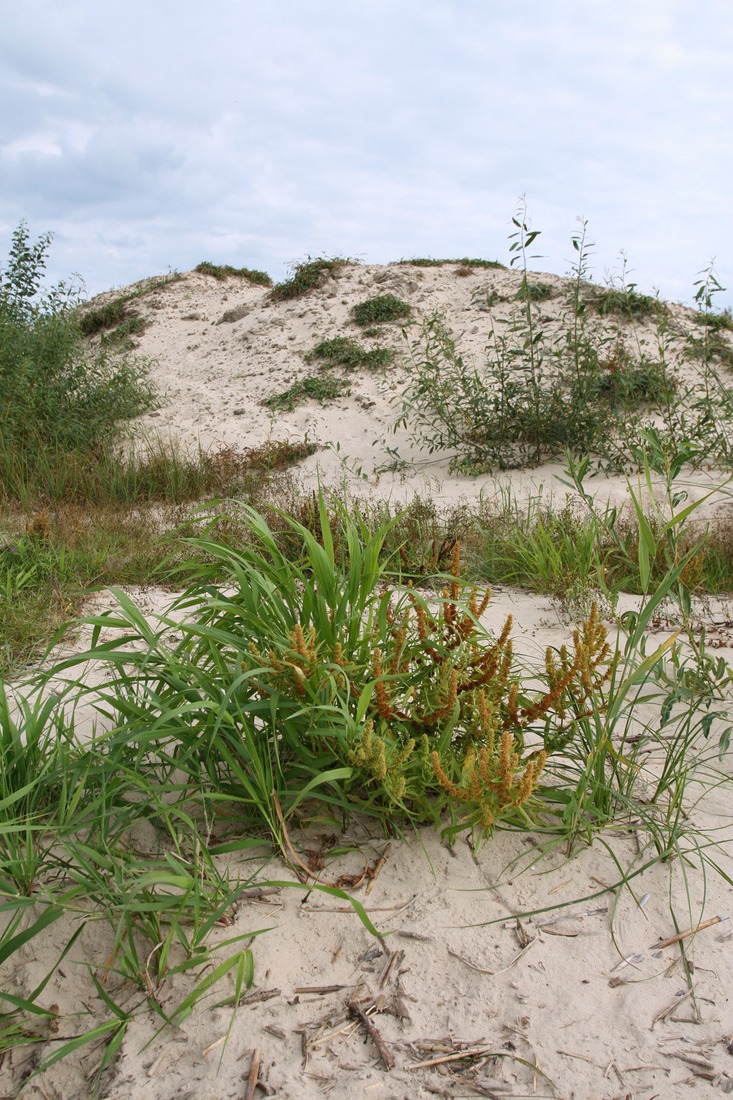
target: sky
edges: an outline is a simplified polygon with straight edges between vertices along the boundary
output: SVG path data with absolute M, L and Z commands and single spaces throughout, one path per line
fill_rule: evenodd
M 718 281 L 729 290 L 715 298 L 716 309 L 733 305 L 733 4 L 725 0 L 358 0 L 117 0 L 26 0 L 4 6 L 0 61 L 0 271 L 4 266 L 13 229 L 24 218 L 33 237 L 54 232 L 47 271 L 51 280 L 80 275 L 88 296 L 153 274 L 188 270 L 202 260 L 261 269 L 281 281 L 291 264 L 310 256 L 348 256 L 372 263 L 416 257 L 480 257 L 508 262 L 511 221 L 523 199 L 536 239 L 531 267 L 564 274 L 573 260 L 572 237 L 587 219 L 591 274 L 598 283 L 624 276 L 642 291 L 689 303 L 701 273 L 714 260 Z

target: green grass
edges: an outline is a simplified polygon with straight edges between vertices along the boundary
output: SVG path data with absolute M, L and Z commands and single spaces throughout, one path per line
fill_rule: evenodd
M 94 455 L 113 443 L 121 424 L 152 408 L 157 395 L 149 379 L 149 365 L 146 361 L 100 347 L 92 349 L 85 343 L 83 319 L 78 311 L 78 295 L 64 283 L 45 291 L 42 284 L 50 237 L 42 237 L 34 246 L 22 222 L 13 235 L 8 264 L 0 276 L 0 493 L 12 496 L 19 480 L 36 481 L 53 465 L 64 465 L 66 457 L 81 452 Z M 112 302 L 105 307 L 104 325 L 124 324 L 124 308 Z
M 463 257 L 455 259 L 444 259 L 422 258 L 405 259 L 394 262 L 396 266 L 410 266 L 424 268 L 432 267 L 455 266 L 462 268 L 497 269 L 503 269 L 507 266 L 495 260 Z
M 352 307 L 351 314 L 352 320 L 358 325 L 365 326 L 409 319 L 411 312 L 411 308 L 408 303 L 391 294 L 375 296 Z
M 550 284 L 539 281 L 525 281 L 516 294 L 516 300 L 523 301 L 529 300 L 538 302 L 546 300 L 553 296 L 554 289 Z
M 230 277 L 244 279 L 254 285 L 266 287 L 272 287 L 272 280 L 266 272 L 244 267 L 238 268 L 228 265 L 216 265 L 207 261 L 202 261 L 193 270 L 199 273 L 208 275 L 219 281 L 225 281 Z
M 180 281 L 183 277 L 176 272 L 168 275 L 152 277 L 144 280 L 138 285 L 98 306 L 84 304 L 77 306 L 77 322 L 82 335 L 91 337 L 114 327 L 131 318 L 127 308 L 129 303 L 145 297 L 160 289 Z
M 277 302 L 293 300 L 323 286 L 328 277 L 344 267 L 357 261 L 340 257 L 314 259 L 310 257 L 305 261 L 295 264 L 290 278 L 273 286 L 269 295 L 270 299 Z
M 632 284 L 625 287 L 610 287 L 605 289 L 597 288 L 593 290 L 589 297 L 589 301 L 593 308 L 602 316 L 617 316 L 638 321 L 647 319 L 654 320 L 667 312 L 667 307 L 657 298 L 637 292 L 636 287 Z
M 297 406 L 309 400 L 314 400 L 323 404 L 335 400 L 349 392 L 349 384 L 344 380 L 330 376 L 318 375 L 308 375 L 294 383 L 284 391 L 271 395 L 263 401 L 263 405 L 273 411 L 280 411 L 285 412 L 294 410 Z
M 100 339 L 100 345 L 107 347 L 118 347 L 124 350 L 129 350 L 134 344 L 133 337 L 142 334 L 148 326 L 148 322 L 138 316 L 131 316 L 109 331 L 103 332 Z
M 395 354 L 393 350 L 381 347 L 370 349 L 363 348 L 355 341 L 347 337 L 336 337 L 317 344 L 306 356 L 306 362 L 320 361 L 329 366 L 339 366 L 349 371 L 360 369 L 373 370 L 382 369 L 391 365 L 394 360 Z

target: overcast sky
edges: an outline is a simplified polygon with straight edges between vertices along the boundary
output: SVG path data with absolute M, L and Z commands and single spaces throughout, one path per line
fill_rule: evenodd
M 689 302 L 696 274 L 715 256 L 719 280 L 729 288 L 717 307 L 733 304 L 733 4 L 728 0 L 293 0 L 26 0 L 4 5 L 0 67 L 0 267 L 14 226 L 25 217 L 33 234 L 55 232 L 49 271 L 54 278 L 80 273 L 90 294 L 170 269 L 187 270 L 203 259 L 263 269 L 281 280 L 289 262 L 310 255 L 348 255 L 373 263 L 418 256 L 508 258 L 507 236 L 519 196 L 525 195 L 533 227 L 542 230 L 533 267 L 566 272 L 578 215 L 588 219 L 597 282 L 618 269 L 623 250 L 639 288 Z

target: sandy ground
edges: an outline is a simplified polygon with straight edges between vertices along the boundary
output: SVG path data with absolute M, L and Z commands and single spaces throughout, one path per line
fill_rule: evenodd
M 244 886 L 230 927 L 219 929 L 212 942 L 264 930 L 253 942 L 255 981 L 236 1013 L 216 1005 L 233 991 L 227 978 L 181 1027 L 162 1030 L 139 989 L 121 983 L 109 990 L 135 1017 L 98 1094 L 111 1100 L 232 1100 L 246 1095 L 253 1062 L 259 1060 L 259 1095 L 308 1098 L 559 1097 L 569 1100 L 669 1100 L 733 1092 L 733 942 L 730 921 L 732 887 L 722 874 L 703 873 L 692 849 L 689 862 L 654 863 L 643 829 L 623 828 L 571 853 L 540 836 L 499 831 L 477 848 L 464 837 L 451 849 L 429 830 L 389 840 L 356 819 L 337 843 L 351 850 L 326 862 L 319 881 L 328 884 L 369 864 L 379 870 L 371 883 L 355 891 L 381 935 L 371 936 L 345 901 L 301 885 L 288 867 L 265 850 L 227 868 Z M 404 501 L 420 493 L 448 503 L 510 489 L 521 499 L 539 492 L 563 500 L 559 466 L 493 478 L 469 479 L 448 474 L 448 455 L 425 456 L 404 433 L 389 433 L 404 368 L 351 377 L 351 394 L 326 407 L 311 403 L 272 419 L 260 401 L 313 369 L 302 358 L 318 341 L 344 334 L 361 337 L 348 320 L 351 305 L 375 294 L 396 293 L 422 314 L 445 310 L 466 354 L 480 357 L 486 338 L 486 312 L 476 305 L 477 290 L 515 291 L 520 276 L 500 269 L 459 276 L 454 269 L 352 266 L 304 299 L 271 305 L 264 290 L 233 279 L 220 283 L 194 272 L 134 304 L 149 323 L 138 350 L 156 359 L 153 375 L 164 395 L 161 407 L 144 419 L 145 429 L 175 434 L 189 445 L 253 447 L 270 438 L 310 438 L 325 448 L 303 464 L 300 477 Z M 44 994 L 45 1002 L 58 1004 L 65 1036 L 109 1017 L 88 976 L 109 952 L 109 937 L 102 923 L 88 925 Z M 543 598 L 499 588 L 486 615 L 492 628 L 513 611 L 517 649 L 530 659 L 569 636 L 554 604 Z M 23 1096 L 66 1099 L 88 1096 L 103 1050 L 87 1048 L 24 1085 Z M 689 807 L 689 822 L 720 846 L 707 852 L 733 878 L 729 786 L 720 786 Z M 3 977 L 7 990 L 22 996 L 47 972 L 74 925 L 71 917 L 41 948 L 36 941 L 21 950 Z M 0 1064 L 0 1096 L 16 1096 L 34 1057 L 21 1049 Z M 732 658 L 731 615 L 723 603 L 705 610 L 721 655 Z M 167 1011 L 182 1001 L 193 979 L 166 979 L 155 995 Z M 152 617 L 171 597 L 154 589 L 132 593 Z M 304 851 L 330 844 L 321 826 L 293 838 Z M 598 483 L 598 495 L 624 500 L 626 484 L 621 478 Z M 713 471 L 697 475 L 687 487 L 700 496 L 717 480 Z M 400 348 L 404 339 L 396 326 L 387 326 L 377 342 Z M 674 944 L 668 938 L 717 917 L 717 921 Z M 79 733 L 89 733 L 93 715 L 79 713 Z M 557 299 L 545 307 L 549 325 L 557 319 Z M 680 308 L 675 314 L 682 331 L 690 316 Z M 720 777 L 731 774 L 730 758 L 720 765 Z M 623 873 L 636 873 L 632 881 L 619 886 Z M 556 275 L 542 278 L 561 289 Z

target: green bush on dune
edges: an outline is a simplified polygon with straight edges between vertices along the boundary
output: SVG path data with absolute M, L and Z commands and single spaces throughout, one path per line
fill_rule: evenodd
M 106 446 L 120 422 L 138 415 L 153 405 L 154 391 L 147 379 L 147 366 L 143 361 L 111 355 L 102 349 L 91 351 L 85 345 L 77 312 L 79 293 L 75 287 L 61 282 L 46 291 L 41 288 L 51 236 L 45 233 L 33 244 L 26 224 L 22 221 L 13 234 L 8 260 L 0 275 L 0 467 L 23 458 L 32 466 L 42 454 L 87 451 Z

